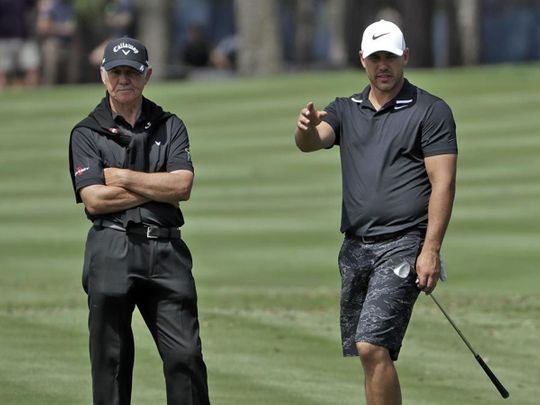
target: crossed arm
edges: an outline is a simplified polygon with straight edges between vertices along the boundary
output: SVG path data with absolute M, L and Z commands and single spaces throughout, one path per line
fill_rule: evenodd
M 179 170 L 167 173 L 150 173 L 138 172 L 127 169 L 113 168 L 104 168 L 105 185 L 91 185 L 80 190 L 80 194 L 84 204 L 90 214 L 97 215 L 117 212 L 137 206 L 150 201 L 156 201 L 168 203 L 176 206 L 181 201 L 189 200 L 193 179 L 193 173 L 188 170 Z

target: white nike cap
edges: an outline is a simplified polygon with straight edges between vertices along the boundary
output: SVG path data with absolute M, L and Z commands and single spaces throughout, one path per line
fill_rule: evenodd
M 399 56 L 402 56 L 406 46 L 403 34 L 399 27 L 394 23 L 384 20 L 380 20 L 368 26 L 364 31 L 361 44 L 362 56 L 365 58 L 374 53 L 380 51 L 386 51 Z

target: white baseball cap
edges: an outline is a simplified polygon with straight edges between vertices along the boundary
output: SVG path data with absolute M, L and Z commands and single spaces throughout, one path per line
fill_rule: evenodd
M 368 26 L 364 31 L 361 44 L 362 56 L 365 58 L 374 53 L 380 51 L 386 51 L 399 56 L 402 56 L 406 46 L 403 34 L 399 27 L 394 23 L 384 20 L 380 20 Z

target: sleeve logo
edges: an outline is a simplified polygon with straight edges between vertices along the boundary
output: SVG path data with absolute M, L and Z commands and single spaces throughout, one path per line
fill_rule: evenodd
M 82 176 L 84 173 L 85 172 L 89 170 L 89 167 L 85 167 L 77 166 L 74 172 L 74 175 L 78 177 Z

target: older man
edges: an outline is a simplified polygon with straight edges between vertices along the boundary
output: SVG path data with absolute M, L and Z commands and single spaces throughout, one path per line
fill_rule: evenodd
M 206 368 L 202 355 L 197 312 L 197 295 L 191 271 L 192 263 L 190 252 L 181 238 L 180 228 L 184 222 L 178 203 L 189 199 L 193 180 L 193 170 L 186 127 L 180 119 L 144 97 L 143 91 L 152 74 L 145 45 L 128 37 L 113 40 L 106 45 L 100 71 L 107 94 L 95 109 L 73 129 L 70 142 L 70 170 L 77 202 L 83 202 L 87 216 L 93 223 L 87 238 L 83 274 L 83 286 L 88 295 L 90 343 L 94 404 L 125 405 L 130 403 L 134 354 L 134 344 L 131 326 L 132 312 L 137 305 L 154 339 L 163 362 L 168 405 L 209 405 Z

